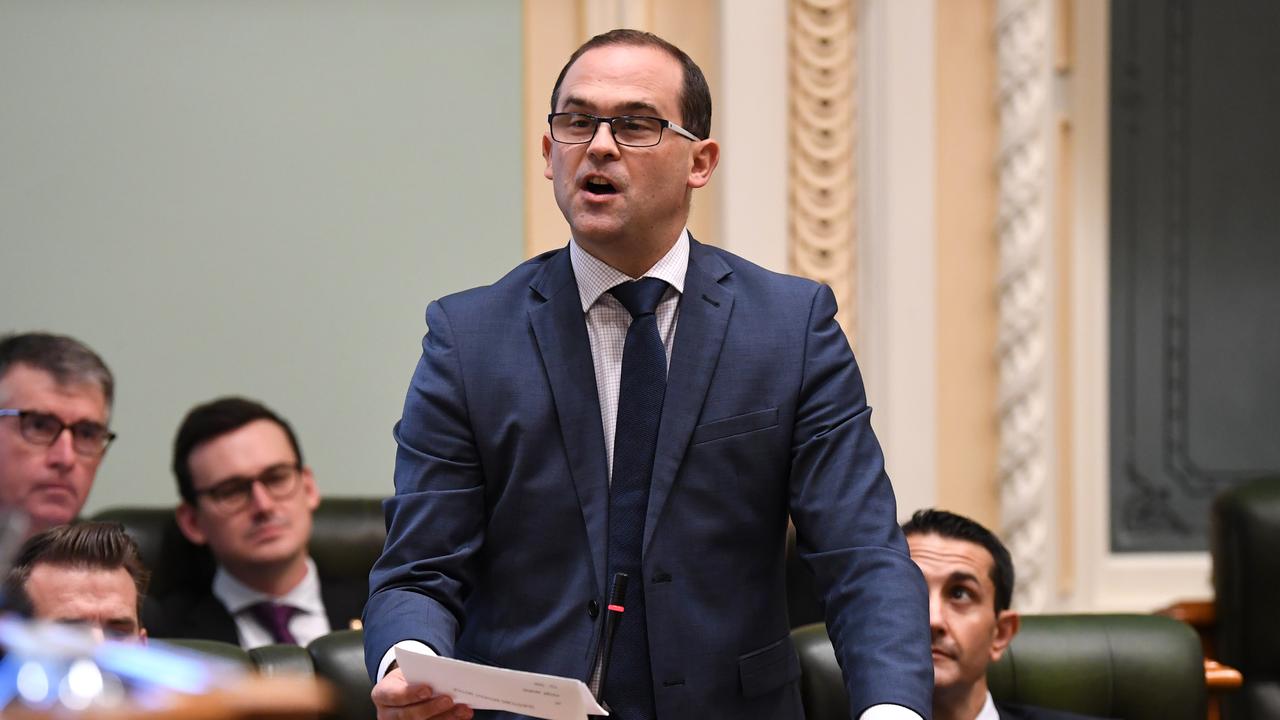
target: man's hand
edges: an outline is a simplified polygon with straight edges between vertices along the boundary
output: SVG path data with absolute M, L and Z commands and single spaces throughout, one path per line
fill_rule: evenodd
M 409 684 L 400 668 L 393 668 L 372 688 L 371 699 L 376 707 L 378 720 L 470 720 L 473 716 L 473 711 L 465 705 L 456 705 L 451 697 L 443 695 L 433 695 L 432 687 L 421 684 Z

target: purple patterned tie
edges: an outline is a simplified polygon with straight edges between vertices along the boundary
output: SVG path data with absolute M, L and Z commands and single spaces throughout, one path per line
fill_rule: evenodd
M 299 612 L 298 608 L 273 602 L 266 601 L 253 604 L 248 608 L 253 614 L 256 620 L 269 632 L 276 643 L 298 645 L 297 640 L 289 630 L 288 623 L 293 616 Z

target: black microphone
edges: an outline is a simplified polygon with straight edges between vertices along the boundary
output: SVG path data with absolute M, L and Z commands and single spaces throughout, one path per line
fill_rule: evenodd
M 590 686 L 593 697 L 607 710 L 609 710 L 602 697 L 603 688 L 608 669 L 613 637 L 622 615 L 625 611 L 625 596 L 629 577 L 627 573 L 617 572 L 613 579 L 594 669 Z

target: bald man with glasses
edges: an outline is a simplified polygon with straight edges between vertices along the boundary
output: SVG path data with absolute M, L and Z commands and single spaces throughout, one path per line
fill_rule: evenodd
M 232 397 L 219 399 L 192 409 L 184 420 L 175 439 L 173 467 L 182 501 L 176 511 L 177 526 L 190 542 L 208 547 L 218 567 L 209 588 L 190 588 L 174 596 L 158 598 L 146 621 L 152 636 L 214 639 L 238 644 L 247 649 L 277 643 L 304 645 L 334 629 L 344 629 L 362 612 L 366 590 L 363 580 L 322 577 L 308 552 L 313 512 L 321 501 L 311 470 L 303 462 L 300 446 L 290 425 L 272 410 L 253 400 Z
M 80 513 L 94 482 L 96 472 L 115 434 L 108 429 L 115 379 L 101 358 L 84 344 L 67 336 L 35 332 L 0 336 L 0 507 L 19 512 L 28 524 L 28 536 L 68 523 Z

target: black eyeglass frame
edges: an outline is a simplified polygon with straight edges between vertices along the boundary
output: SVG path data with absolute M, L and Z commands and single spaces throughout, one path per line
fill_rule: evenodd
M 303 469 L 300 463 L 292 462 L 271 465 L 252 477 L 234 477 L 223 480 L 207 488 L 193 490 L 193 495 L 197 498 L 206 497 L 212 506 L 225 513 L 233 513 L 238 512 L 248 506 L 252 496 L 253 484 L 261 484 L 271 498 L 275 500 L 284 500 L 293 496 L 299 490 Z M 265 479 L 272 474 L 284 470 L 289 470 L 291 479 L 287 491 L 277 493 Z
M 0 417 L 16 417 L 19 421 L 19 432 L 26 441 L 36 445 L 52 446 L 65 431 L 71 430 L 72 446 L 76 453 L 85 457 L 101 457 L 118 435 L 104 425 L 93 421 L 85 420 L 67 423 L 55 414 L 31 409 L 0 408 Z M 46 441 L 31 435 L 35 432 L 28 418 L 37 418 L 49 420 L 58 424 L 58 430 Z M 85 436 L 77 432 L 77 428 L 87 428 L 94 434 L 88 439 L 94 441 L 95 445 L 86 450 L 83 446 Z
M 547 120 L 552 140 L 558 143 L 569 145 L 578 144 L 587 144 L 593 141 L 601 123 L 607 123 L 610 128 L 612 138 L 617 145 L 628 147 L 652 147 L 660 144 L 665 129 L 670 129 L 682 136 L 694 142 L 700 142 L 701 138 L 677 124 L 666 119 L 652 116 L 636 115 L 630 115 L 607 117 L 595 116 L 588 113 L 576 112 L 558 112 L 548 114 Z M 620 141 L 614 123 L 628 120 L 644 120 L 657 122 L 659 126 L 658 137 L 654 143 L 645 145 L 637 145 Z M 557 138 L 555 134 L 554 119 L 563 116 L 578 116 L 592 120 L 593 128 L 591 136 L 585 140 L 577 141 L 567 141 Z

